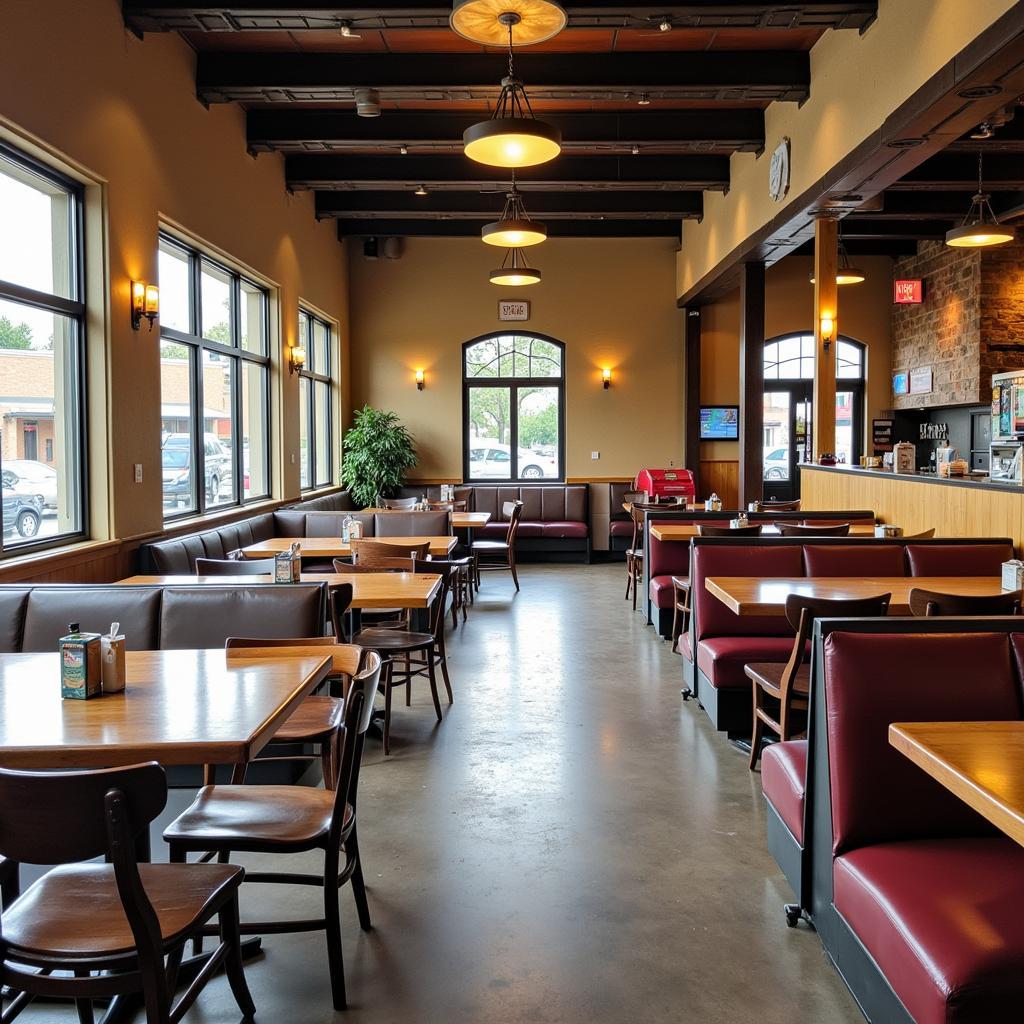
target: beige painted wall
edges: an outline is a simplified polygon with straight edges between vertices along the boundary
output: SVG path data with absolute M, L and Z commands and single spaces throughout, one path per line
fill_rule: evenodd
M 791 198 L 801 195 L 882 125 L 886 117 L 970 42 L 1015 4 L 1009 0 L 880 0 L 878 18 L 863 36 L 853 31 L 827 31 L 811 52 L 811 96 L 801 107 L 794 103 L 772 103 L 765 113 L 766 144 L 764 154 L 736 153 L 730 160 L 731 187 L 728 194 L 706 193 L 703 222 L 684 222 L 682 246 L 677 264 L 677 295 L 681 295 L 776 214 L 782 204 L 771 201 L 767 185 L 770 155 L 785 136 L 791 138 Z
M 838 332 L 866 344 L 868 371 L 866 430 L 870 429 L 870 419 L 892 405 L 890 370 L 891 355 L 892 261 L 886 257 L 858 258 L 854 262 L 866 272 L 867 279 L 863 284 L 840 288 L 836 327 Z M 702 308 L 701 399 L 704 404 L 739 404 L 739 293 L 735 290 L 719 302 Z M 813 260 L 809 257 L 790 257 L 768 269 L 766 279 L 766 339 L 792 332 L 812 330 L 813 322 L 813 286 L 808 282 Z M 703 442 L 702 459 L 738 459 L 738 444 L 729 442 Z
M 91 377 L 94 535 L 128 537 L 161 529 L 159 360 L 157 334 L 130 330 L 128 306 L 129 279 L 157 279 L 157 231 L 165 217 L 277 285 L 277 323 L 271 341 L 279 371 L 281 350 L 294 336 L 300 296 L 340 323 L 342 338 L 347 337 L 347 274 L 345 253 L 332 222 L 316 223 L 311 194 L 286 195 L 281 157 L 246 155 L 245 114 L 236 106 L 202 107 L 195 98 L 194 53 L 177 35 L 152 34 L 140 41 L 124 29 L 118 0 L 3 0 L 0 137 L 59 156 L 89 182 L 89 352 Z M 289 460 L 298 447 L 298 377 L 274 372 L 277 497 L 294 497 L 299 492 L 299 467 Z M 132 465 L 144 465 L 144 483 L 133 483 Z M 343 370 L 349 354 L 341 352 Z
M 643 465 L 682 464 L 682 315 L 674 303 L 674 241 L 661 239 L 596 240 L 552 239 L 530 252 L 543 275 L 543 283 L 526 288 L 499 288 L 488 283 L 488 271 L 500 263 L 500 251 L 470 239 L 408 239 L 400 261 L 367 261 L 353 250 L 350 265 L 353 405 L 367 403 L 396 411 L 417 438 L 421 461 L 414 474 L 419 479 L 462 479 L 462 394 L 461 345 L 469 339 L 501 330 L 496 308 L 500 298 L 528 298 L 532 304 L 530 321 L 521 327 L 559 339 L 566 344 L 566 447 L 568 478 L 631 476 Z M 412 376 L 417 368 L 426 369 L 426 389 L 418 393 Z M 602 366 L 613 368 L 613 386 L 605 392 L 600 379 Z M 602 454 L 596 462 L 589 457 L 594 449 Z

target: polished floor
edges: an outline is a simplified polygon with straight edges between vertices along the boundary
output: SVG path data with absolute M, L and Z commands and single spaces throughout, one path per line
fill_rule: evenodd
M 519 595 L 505 574 L 490 573 L 467 625 L 448 635 L 455 701 L 438 726 L 424 683 L 409 710 L 397 693 L 390 758 L 383 758 L 379 742 L 370 741 L 360 791 L 360 830 L 374 931 L 360 933 L 348 887 L 342 891 L 350 1010 L 334 1017 L 321 934 L 266 938 L 266 955 L 246 967 L 261 1021 L 305 1024 L 336 1019 L 358 1024 L 617 1024 L 656 1022 L 716 1024 L 851 1024 L 863 1019 L 809 929 L 786 929 L 781 907 L 790 895 L 765 846 L 760 777 L 747 772 L 745 756 L 716 734 L 699 708 L 679 700 L 680 662 L 623 600 L 621 565 L 525 566 Z M 318 892 L 252 887 L 243 891 L 243 905 L 264 913 L 314 915 Z M 212 1024 L 238 1020 L 225 983 L 218 978 L 185 1020 Z M 38 1008 L 26 1020 L 75 1020 L 74 1012 Z

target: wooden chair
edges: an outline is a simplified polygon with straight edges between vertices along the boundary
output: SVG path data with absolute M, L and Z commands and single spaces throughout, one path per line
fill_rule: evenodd
M 137 848 L 148 850 L 150 824 L 166 806 L 167 786 L 163 769 L 155 761 L 129 767 L 89 771 L 43 773 L 0 770 L 0 854 L 16 862 L 59 865 L 31 885 L 21 897 L 3 911 L 0 982 L 15 994 L 2 1020 L 11 1021 L 35 996 L 74 999 L 81 1024 L 93 1022 L 92 1001 L 122 995 L 141 995 L 148 1024 L 177 1023 L 221 965 L 245 1021 L 254 1021 L 255 1008 L 243 973 L 237 893 L 245 871 L 231 864 L 138 864 Z M 220 943 L 176 1005 L 172 1002 L 185 942 L 216 916 Z M 105 855 L 108 863 L 81 863 Z
M 313 695 L 305 698 L 296 710 L 275 732 L 270 747 L 280 744 L 310 744 L 318 747 L 325 789 L 333 789 L 337 786 L 341 749 L 341 729 L 344 713 L 344 694 L 359 665 L 361 651 L 355 646 L 338 644 L 334 636 L 297 639 L 270 639 L 229 637 L 225 644 L 229 660 L 245 657 L 247 652 L 260 649 L 288 649 L 288 653 L 295 653 L 307 647 L 310 656 L 331 654 L 334 660 L 330 678 L 340 682 L 338 695 Z M 332 618 L 344 615 L 351 603 L 352 588 L 349 583 L 332 590 Z M 271 755 L 260 760 L 306 760 L 308 755 Z M 244 781 L 244 765 L 240 777 L 236 781 Z
M 849 536 L 850 523 L 842 523 L 834 525 L 815 525 L 793 524 L 782 522 L 776 522 L 775 525 L 782 537 L 812 537 L 835 536 Z
M 767 499 L 761 501 L 761 508 L 765 511 L 799 511 L 801 506 L 800 500 L 783 500 Z
M 435 566 L 438 572 L 447 572 L 450 576 L 450 591 L 452 595 L 451 613 L 454 628 L 458 627 L 458 613 L 461 609 L 463 622 L 468 618 L 468 605 L 472 603 L 472 592 L 473 586 L 471 577 L 473 566 L 471 557 L 439 560 L 429 556 L 420 566 L 419 571 L 425 573 L 430 571 L 429 566 Z
M 672 645 L 671 649 L 673 653 L 679 653 L 679 638 L 686 629 L 688 625 L 690 610 L 689 600 L 690 596 L 690 580 L 686 577 L 673 576 L 671 580 L 674 592 L 674 606 L 672 630 Z
M 196 576 L 234 576 L 275 574 L 275 562 L 274 558 L 258 559 L 217 559 L 195 558 Z
M 464 512 L 467 508 L 467 501 L 463 499 L 444 502 L 438 501 L 428 501 L 426 505 L 427 511 L 455 511 Z
M 806 648 L 811 636 L 815 619 L 825 617 L 881 617 L 887 614 L 891 594 L 861 599 L 823 599 L 791 594 L 786 598 L 786 616 L 795 633 L 793 650 L 786 664 L 770 663 L 757 663 L 744 665 L 745 674 L 752 680 L 753 710 L 753 728 L 749 765 L 752 772 L 757 765 L 766 728 L 783 740 L 791 739 L 798 731 L 793 725 L 794 711 L 805 717 L 808 706 L 810 681 L 809 666 L 805 664 Z
M 411 705 L 411 684 L 413 676 L 426 674 L 437 719 L 443 720 L 436 682 L 436 666 L 440 666 L 449 704 L 454 703 L 446 657 L 444 627 L 446 619 L 445 608 L 451 579 L 447 572 L 439 572 L 432 562 L 416 560 L 413 571 L 419 573 L 436 573 L 441 578 L 441 588 L 429 612 L 429 632 L 424 632 L 408 629 L 365 628 L 359 631 L 353 638 L 352 643 L 375 652 L 388 659 L 381 684 L 385 702 L 384 712 L 383 743 L 385 757 L 390 754 L 391 695 L 394 688 L 400 685 L 406 685 L 406 706 Z M 402 668 L 396 667 L 395 660 L 401 656 L 404 663 Z M 423 660 L 413 660 L 415 655 L 421 655 Z
M 402 510 L 404 511 L 413 510 L 419 501 L 418 497 L 414 497 L 391 499 L 381 499 L 380 504 L 381 508 L 387 510 Z
M 1019 590 L 999 594 L 970 596 L 942 593 L 913 587 L 909 594 L 909 603 L 912 615 L 917 617 L 934 616 L 987 616 L 1016 615 L 1020 614 L 1023 592 Z
M 0 855 L 0 909 L 4 909 L 12 903 L 20 893 L 19 867 L 17 863 Z
M 761 524 L 755 524 L 744 527 L 722 527 L 699 525 L 698 528 L 700 537 L 737 537 L 760 536 L 762 529 Z
M 226 860 L 233 851 L 273 854 L 305 854 L 313 849 L 324 852 L 323 873 L 318 875 L 275 872 L 247 872 L 245 882 L 310 885 L 323 888 L 324 913 L 322 918 L 266 922 L 245 922 L 240 929 L 245 934 L 274 934 L 325 930 L 334 1009 L 346 1009 L 346 998 L 338 891 L 344 883 L 351 882 L 361 928 L 369 931 L 371 924 L 357 840 L 356 804 L 361 755 L 381 672 L 380 656 L 368 652 L 364 666 L 353 679 L 346 700 L 338 786 L 334 791 L 298 786 L 205 786 L 190 806 L 164 832 L 173 864 L 184 863 L 189 852 L 214 853 Z
M 477 588 L 479 589 L 481 570 L 507 569 L 511 571 L 516 590 L 520 590 L 517 573 L 515 545 L 523 506 L 521 499 L 511 502 L 503 502 L 502 514 L 508 518 L 508 526 L 505 541 L 476 540 L 471 544 L 471 556 L 474 561 L 474 575 Z M 482 564 L 481 558 L 496 558 L 501 560 Z
M 379 558 L 402 558 L 407 560 L 411 558 L 425 558 L 429 552 L 430 545 L 428 540 L 416 545 L 393 544 L 382 540 L 370 539 L 361 539 L 350 542 L 353 556 L 353 562 L 367 566 L 379 565 Z
M 636 610 L 638 589 L 643 577 L 643 539 L 644 513 L 650 505 L 636 501 L 630 503 L 630 511 L 633 527 L 631 542 L 625 553 L 627 583 L 624 599 L 628 600 L 632 593 L 632 611 Z

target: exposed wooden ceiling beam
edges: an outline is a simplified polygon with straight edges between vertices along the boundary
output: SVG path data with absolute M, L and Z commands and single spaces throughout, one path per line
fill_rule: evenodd
M 505 200 L 504 192 L 493 194 L 474 192 L 436 191 L 422 197 L 410 191 L 342 191 L 318 192 L 316 196 L 317 218 L 352 218 L 369 216 L 385 219 L 436 217 L 462 217 L 485 221 L 498 219 Z M 526 206 L 532 216 L 546 220 L 580 217 L 615 217 L 629 219 L 698 219 L 703 213 L 703 197 L 699 192 L 627 191 L 600 190 L 587 192 L 532 192 L 526 195 Z
M 407 0 L 370 6 L 351 3 L 335 5 L 302 3 L 297 0 L 251 0 L 244 4 L 196 3 L 192 0 L 123 0 L 126 23 L 136 32 L 179 30 L 211 32 L 337 30 L 344 21 L 360 29 L 432 29 L 447 27 L 452 5 L 429 0 Z M 865 30 L 877 16 L 877 0 L 791 0 L 785 3 L 752 3 L 739 0 L 700 0 L 688 3 L 670 3 L 654 6 L 598 0 L 584 4 L 565 3 L 570 28 L 646 28 L 667 18 L 674 28 L 785 29 L 804 28 Z
M 467 219 L 338 219 L 338 237 L 365 236 L 479 237 L 481 222 Z M 664 220 L 601 220 L 596 218 L 553 221 L 548 224 L 548 237 L 590 237 L 594 238 L 623 237 L 653 237 L 680 238 L 680 222 Z M 537 262 L 543 267 L 543 253 L 538 253 Z M 495 266 L 500 262 L 500 253 L 496 252 Z
M 290 189 L 357 190 L 411 189 L 422 183 L 430 188 L 472 191 L 505 185 L 511 180 L 496 168 L 486 168 L 461 156 L 380 156 L 295 155 L 285 157 L 286 180 Z M 685 191 L 727 190 L 729 182 L 729 161 L 727 157 L 713 156 L 662 157 L 652 156 L 607 157 L 566 156 L 544 165 L 518 170 L 516 177 L 524 191 L 554 191 L 604 189 Z
M 506 65 L 498 54 L 419 54 L 201 52 L 197 59 L 197 94 L 206 103 L 242 101 L 275 103 L 353 101 L 356 88 L 377 88 L 383 100 L 422 99 L 494 100 Z M 711 103 L 749 100 L 802 102 L 809 96 L 810 78 L 809 53 L 793 51 L 706 51 L 685 53 L 518 54 L 516 68 L 533 99 L 617 99 L 646 92 L 651 99 L 688 99 Z
M 927 160 L 912 170 L 899 181 L 889 186 L 889 191 L 975 191 L 977 187 L 978 162 L 976 149 L 974 153 L 962 152 L 944 152 Z M 1014 153 L 995 153 L 983 157 L 983 183 L 985 192 L 1019 191 L 1024 187 L 1024 162 Z
M 377 118 L 363 118 L 350 111 L 259 109 L 248 112 L 248 145 L 251 152 L 276 151 L 291 152 L 398 151 L 405 146 L 411 153 L 447 151 L 461 152 L 463 131 L 481 119 L 481 113 L 450 113 L 438 111 L 392 112 Z M 561 129 L 564 152 L 629 152 L 634 144 L 643 151 L 704 152 L 761 151 L 764 146 L 764 113 L 756 109 L 735 109 L 613 113 L 544 112 L 543 117 Z

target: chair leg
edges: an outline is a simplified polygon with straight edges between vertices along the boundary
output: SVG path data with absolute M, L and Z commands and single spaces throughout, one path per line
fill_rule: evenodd
M 320 754 L 324 786 L 325 790 L 335 790 L 337 783 L 334 771 L 334 735 L 320 741 Z
M 411 692 L 412 670 L 410 653 L 404 655 L 406 679 L 405 702 L 407 707 L 411 707 Z
M 390 752 L 390 730 L 392 710 L 392 699 L 393 681 L 392 677 L 393 663 L 389 663 L 385 683 L 384 702 L 385 706 L 384 711 L 383 742 L 384 753 L 387 757 Z
M 442 719 L 442 715 L 436 683 L 436 677 L 433 651 L 428 649 L 427 656 L 427 663 L 429 683 L 437 719 L 440 723 Z
M 753 695 L 753 728 L 750 754 L 748 765 L 750 771 L 756 770 L 760 754 L 764 731 L 764 723 L 758 714 L 759 708 L 759 702 L 758 698 L 759 690 L 758 685 L 755 681 L 752 685 Z
M 680 613 L 677 600 L 674 605 L 672 628 L 672 640 L 671 653 L 678 653 L 678 646 L 681 633 L 681 622 Z
M 337 883 L 338 871 L 337 854 L 330 853 L 325 857 L 324 880 L 324 900 L 325 926 L 332 991 L 333 1006 L 335 1010 L 345 1010 L 347 1006 L 345 985 L 339 898 Z
M 509 566 L 515 585 L 516 591 L 520 592 L 520 586 L 518 578 L 514 551 L 510 550 L 509 555 Z
M 638 567 L 634 559 L 632 592 L 632 609 L 635 613 L 637 606 L 638 584 L 638 568 L 640 569 L 640 573 L 642 576 L 642 566 Z
M 88 998 L 76 998 L 75 1003 L 79 1024 L 95 1024 L 92 1000 Z M 84 970 L 75 970 L 73 975 L 77 978 L 85 978 L 89 976 L 89 972 Z
M 357 835 L 357 827 L 353 826 L 352 832 L 345 843 L 346 851 L 349 860 L 354 864 L 351 876 L 351 883 L 361 929 L 365 931 L 371 930 L 372 926 L 366 892 L 359 851 Z
M 627 579 L 624 600 L 629 600 L 631 588 L 633 581 L 633 560 L 631 555 L 627 551 L 626 558 L 626 569 Z
M 241 945 L 237 891 L 235 895 L 219 912 L 220 939 L 226 946 L 225 961 L 225 970 L 232 993 L 238 1006 L 242 1013 L 244 1022 L 252 1022 L 255 1018 L 256 1008 L 245 978 Z

